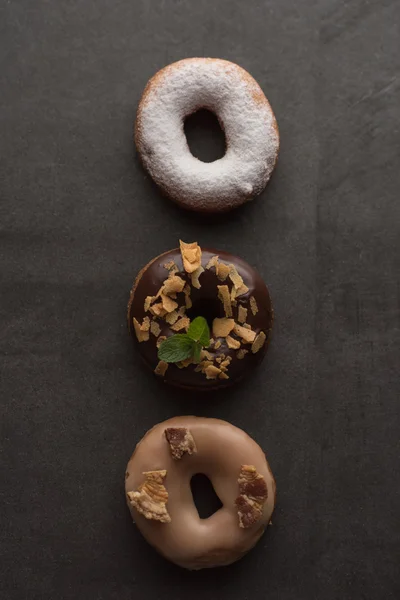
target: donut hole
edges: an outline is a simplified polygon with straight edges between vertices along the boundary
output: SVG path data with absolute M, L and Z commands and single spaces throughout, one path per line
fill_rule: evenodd
M 226 150 L 226 142 L 225 135 L 216 116 L 211 112 L 205 109 L 200 109 L 186 118 L 184 125 L 184 129 L 189 148 L 193 156 L 206 163 L 213 162 L 223 157 Z
M 205 475 L 200 473 L 194 475 L 191 479 L 190 484 L 193 500 L 199 515 L 200 519 L 206 519 L 210 517 L 222 507 L 222 503 L 216 493 L 210 479 Z
M 211 332 L 212 328 L 213 319 L 225 316 L 222 304 L 218 298 L 214 299 L 203 299 L 195 300 L 192 307 L 187 312 L 187 316 L 192 320 L 197 317 L 200 316 L 206 319 Z

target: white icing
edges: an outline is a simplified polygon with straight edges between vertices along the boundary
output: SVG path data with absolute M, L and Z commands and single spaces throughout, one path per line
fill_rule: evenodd
M 279 145 L 279 137 L 273 112 L 260 87 L 250 75 L 236 64 L 218 59 L 192 58 L 174 63 L 157 73 L 149 82 L 139 107 L 136 128 L 136 142 L 144 164 L 156 183 L 173 199 L 193 210 L 213 211 L 230 209 L 252 198 L 263 190 L 270 177 L 276 161 Z M 189 149 L 184 131 L 184 118 L 200 108 L 206 108 L 216 114 L 225 133 L 227 144 L 227 151 L 223 157 L 211 163 L 204 163 L 193 156 Z

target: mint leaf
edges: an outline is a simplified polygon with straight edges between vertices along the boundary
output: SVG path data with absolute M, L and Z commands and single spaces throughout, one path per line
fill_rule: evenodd
M 186 359 L 192 356 L 194 351 L 194 340 L 186 334 L 177 334 L 168 338 L 162 342 L 158 350 L 158 358 L 168 363 L 175 363 Z
M 197 342 L 193 344 L 193 359 L 195 363 L 199 363 L 202 349 L 202 345 L 198 342 Z
M 208 347 L 210 343 L 210 333 L 209 328 L 207 322 L 203 317 L 199 316 L 194 319 L 190 324 L 187 334 L 191 339 L 195 341 L 200 343 L 204 347 Z

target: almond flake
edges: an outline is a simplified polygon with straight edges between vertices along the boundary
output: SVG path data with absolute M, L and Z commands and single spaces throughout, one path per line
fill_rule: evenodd
M 168 324 L 172 325 L 178 320 L 179 316 L 178 311 L 175 310 L 169 313 L 165 316 L 165 320 Z
M 229 277 L 231 280 L 236 290 L 239 290 L 243 285 L 244 284 L 243 279 L 239 274 L 235 266 L 231 264 L 229 266 L 230 269 L 229 273 Z
M 185 368 L 191 364 L 192 364 L 193 360 L 193 358 L 191 357 L 188 358 L 183 360 L 178 363 L 180 366 L 180 368 Z
M 251 350 L 253 354 L 257 353 L 263 346 L 266 340 L 266 336 L 264 332 L 261 331 L 256 337 L 251 347 Z
M 180 240 L 180 249 L 184 268 L 187 273 L 192 273 L 201 266 L 201 249 L 197 242 L 190 243 L 186 243 Z
M 213 362 L 209 360 L 203 360 L 205 361 L 201 361 L 195 368 L 195 372 L 200 372 L 200 371 L 204 372 L 205 368 L 206 368 L 214 363 Z
M 190 320 L 188 317 L 184 316 L 185 317 L 182 317 L 176 322 L 172 325 L 171 329 L 175 331 L 180 331 L 183 329 L 187 330 L 190 324 Z
M 157 348 L 159 348 L 161 346 L 162 342 L 166 340 L 168 338 L 165 336 L 159 336 L 156 343 Z
M 173 300 L 168 296 L 163 293 L 161 293 L 161 297 L 162 305 L 164 309 L 167 313 L 173 312 L 178 306 L 177 302 Z
M 214 347 L 216 350 L 220 348 L 222 344 L 220 340 L 217 340 L 214 345 Z
M 241 305 L 239 305 L 238 310 L 238 321 L 241 323 L 245 323 L 247 318 L 247 308 L 246 308 Z
M 154 296 L 148 296 L 145 298 L 144 305 L 144 311 L 147 312 L 150 308 L 152 301 L 156 299 L 156 297 Z
M 210 365 L 205 368 L 204 373 L 206 374 L 206 378 L 209 379 L 215 379 L 219 376 L 222 371 L 217 367 L 213 366 L 215 365 Z
M 185 280 L 180 277 L 176 275 L 173 275 L 164 281 L 163 292 L 164 294 L 169 295 L 182 292 L 182 291 L 186 284 Z
M 166 311 L 164 308 L 162 303 L 157 303 L 150 307 L 150 309 L 149 309 L 151 313 L 158 317 L 164 317 L 165 313 L 166 315 Z
M 248 329 L 237 324 L 235 324 L 234 329 L 234 333 L 239 337 L 243 339 L 244 343 L 252 343 L 256 337 L 256 333 L 250 329 Z
M 204 349 L 202 349 L 200 355 L 200 359 L 202 360 L 206 359 L 212 361 L 213 361 L 214 357 L 214 355 L 206 350 Z
M 221 262 L 216 264 L 216 269 L 217 276 L 221 281 L 225 281 L 228 276 L 229 275 L 231 270 L 231 266 Z
M 246 349 L 241 349 L 237 352 L 236 357 L 240 360 L 242 360 L 249 351 Z
M 143 326 L 135 319 L 137 318 L 133 318 L 133 323 L 136 336 L 139 342 L 139 343 L 150 340 L 149 339 L 150 320 L 147 328 L 147 323 L 148 322 L 144 323 L 144 329 Z
M 221 371 L 222 370 L 226 370 L 230 364 L 231 363 L 231 359 L 229 356 L 227 359 L 223 360 L 220 364 Z
M 222 372 L 219 374 L 219 378 L 222 379 L 229 379 L 229 377 L 225 372 Z
M 219 257 L 216 255 L 212 257 L 211 258 L 208 262 L 206 266 L 207 271 L 213 267 L 217 267 Z
M 160 376 L 164 376 L 168 368 L 168 363 L 164 361 L 159 361 L 154 371 L 155 374 Z
M 173 260 L 170 260 L 170 261 L 164 264 L 164 268 L 173 273 L 179 271 L 179 270 L 176 264 Z
M 236 297 L 242 296 L 242 295 L 246 294 L 249 290 L 249 289 L 244 283 L 241 287 L 236 290 Z
M 224 309 L 226 317 L 232 317 L 232 309 L 231 300 L 229 292 L 229 289 L 227 285 L 219 285 L 217 286 L 218 290 L 218 295 L 219 299 L 223 302 Z
M 232 349 L 236 349 L 240 348 L 241 344 L 240 341 L 236 340 L 230 336 L 228 335 L 226 338 L 226 342 L 228 347 Z
M 161 330 L 160 326 L 156 321 L 152 321 L 150 325 L 150 330 L 152 334 L 156 337 L 158 337 L 160 334 Z
M 192 306 L 192 302 L 190 298 L 191 290 L 190 286 L 187 282 L 183 290 L 183 291 L 185 295 L 185 305 L 187 309 L 190 309 Z
M 204 272 L 204 268 L 200 265 L 191 275 L 191 280 L 192 286 L 196 288 L 196 289 L 200 289 L 201 287 L 201 285 L 199 279 L 200 275 Z
M 256 300 L 254 296 L 251 296 L 250 299 L 250 307 L 253 314 L 254 315 L 256 315 L 257 314 L 259 309 L 258 308 Z
M 213 320 L 212 329 L 213 335 L 216 337 L 227 337 L 233 329 L 235 322 L 233 318 L 223 317 L 225 318 L 216 318 Z
M 177 313 L 179 317 L 185 316 L 184 315 L 186 311 L 186 307 L 185 306 L 181 306 L 178 310 Z

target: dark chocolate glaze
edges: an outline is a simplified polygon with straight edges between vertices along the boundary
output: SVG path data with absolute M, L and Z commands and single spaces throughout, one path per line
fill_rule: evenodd
M 221 262 L 234 265 L 249 289 L 247 293 L 237 298 L 237 306 L 232 306 L 234 319 L 237 322 L 239 304 L 248 309 L 247 322 L 256 333 L 263 331 L 267 338 L 263 347 L 255 355 L 251 351 L 251 344 L 242 344 L 241 348 L 250 350 L 241 360 L 236 357 L 237 350 L 228 348 L 224 338 L 219 338 L 222 343 L 219 349 L 206 349 L 217 357 L 222 354 L 233 357 L 227 372 L 229 379 L 207 379 L 204 373 L 194 371 L 195 365 L 179 368 L 174 364 L 170 364 L 163 378 L 166 382 L 186 389 L 201 390 L 218 389 L 226 387 L 240 380 L 262 361 L 267 349 L 270 338 L 273 319 L 273 310 L 268 289 L 259 274 L 245 261 L 226 252 L 202 248 L 202 265 L 204 269 L 213 256 L 218 255 Z M 164 265 L 173 260 L 179 269 L 178 275 L 190 284 L 191 278 L 184 270 L 180 250 L 174 249 L 155 258 L 139 272 L 131 292 L 128 307 L 128 327 L 135 344 L 148 367 L 154 370 L 159 361 L 157 355 L 156 337 L 151 334 L 149 341 L 139 343 L 133 327 L 133 316 L 141 323 L 143 318 L 152 314 L 144 311 L 145 297 L 156 295 L 169 273 Z M 191 299 L 194 306 L 186 312 L 191 319 L 199 315 L 207 318 L 211 330 L 213 318 L 225 316 L 222 303 L 218 297 L 217 285 L 227 285 L 231 291 L 233 285 L 229 277 L 224 281 L 219 280 L 214 267 L 205 270 L 199 277 L 201 288 L 197 289 L 191 286 Z M 177 333 L 160 317 L 157 321 L 161 329 L 160 335 L 168 337 Z M 258 308 L 257 314 L 253 315 L 249 302 L 251 295 L 255 298 Z M 184 305 L 184 294 L 178 294 L 177 301 Z

